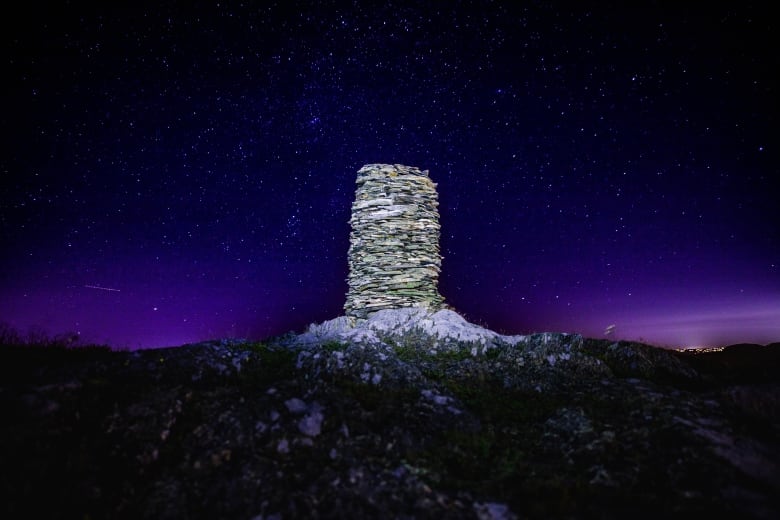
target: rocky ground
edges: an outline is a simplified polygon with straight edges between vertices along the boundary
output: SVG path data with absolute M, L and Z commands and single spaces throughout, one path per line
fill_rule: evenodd
M 3 346 L 0 373 L 0 515 L 4 518 L 474 518 L 662 518 L 710 515 L 768 519 L 780 517 L 780 345 L 734 347 L 721 352 L 698 354 L 675 353 L 634 343 L 584 339 L 577 335 L 549 334 L 502 336 L 469 324 L 450 310 L 431 315 L 409 310 L 382 312 L 358 326 L 345 317 L 311 327 L 307 332 L 260 343 L 221 341 L 139 352 L 117 352 L 96 348 L 75 349 Z

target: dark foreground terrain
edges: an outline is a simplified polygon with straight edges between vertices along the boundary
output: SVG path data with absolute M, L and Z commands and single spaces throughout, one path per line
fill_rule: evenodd
M 514 345 L 449 343 L 431 353 L 429 337 L 410 335 L 383 338 L 382 346 L 332 341 L 302 347 L 289 338 L 262 344 L 226 341 L 139 352 L 3 346 L 0 350 L 0 518 L 484 518 L 638 518 L 701 517 L 780 518 L 780 346 L 742 346 L 704 355 L 675 353 L 633 343 L 588 340 L 575 335 L 537 334 Z

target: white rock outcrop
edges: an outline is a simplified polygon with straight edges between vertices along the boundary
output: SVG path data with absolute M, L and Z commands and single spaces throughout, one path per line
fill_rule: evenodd
M 503 335 L 469 322 L 454 311 L 445 309 L 434 312 L 419 308 L 404 308 L 378 311 L 365 320 L 357 320 L 341 317 L 318 324 L 311 324 L 305 332 L 296 336 L 295 343 L 301 345 L 316 345 L 334 341 L 347 343 L 380 344 L 382 337 L 393 336 L 402 336 L 416 331 L 432 339 L 434 343 L 441 344 L 456 342 L 460 343 L 487 346 L 498 343 L 513 345 L 526 341 L 527 336 L 519 335 Z

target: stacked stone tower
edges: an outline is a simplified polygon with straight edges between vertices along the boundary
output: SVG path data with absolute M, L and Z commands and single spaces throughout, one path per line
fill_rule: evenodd
M 356 197 L 352 206 L 349 263 L 348 291 L 345 306 L 346 315 L 364 319 L 377 310 L 410 307 L 422 307 L 438 311 L 444 300 L 437 290 L 441 263 L 439 244 L 440 230 L 436 184 L 431 181 L 426 170 L 395 164 L 367 164 L 358 171 Z

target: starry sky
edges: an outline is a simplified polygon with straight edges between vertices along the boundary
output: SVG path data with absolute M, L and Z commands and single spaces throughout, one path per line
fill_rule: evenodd
M 132 7 L 45 1 L 2 16 L 2 109 L 0 113 L 0 321 L 21 331 L 78 332 L 83 340 L 125 348 L 143 348 L 227 337 L 263 338 L 341 315 L 346 289 L 349 218 L 357 170 L 365 163 L 400 163 L 427 169 L 439 188 L 443 259 L 440 289 L 448 302 L 471 321 L 505 333 L 564 331 L 599 337 L 614 323 L 613 337 L 673 346 L 780 341 L 780 230 L 778 156 L 778 19 L 755 3 L 708 4 L 706 9 L 666 2 L 563 3 L 533 2 L 280 2 L 132 3 Z

